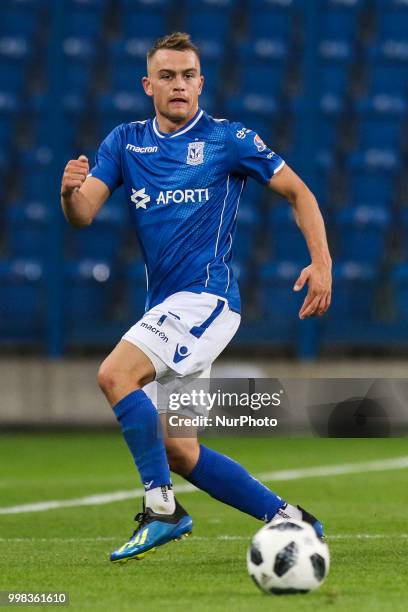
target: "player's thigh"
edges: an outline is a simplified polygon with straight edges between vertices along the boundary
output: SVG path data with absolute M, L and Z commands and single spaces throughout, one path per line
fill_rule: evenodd
M 140 348 L 125 340 L 121 340 L 103 362 L 100 367 L 98 377 L 101 388 L 128 383 L 135 388 L 141 387 L 154 380 L 155 374 L 155 368 L 152 362 L 149 358 Z

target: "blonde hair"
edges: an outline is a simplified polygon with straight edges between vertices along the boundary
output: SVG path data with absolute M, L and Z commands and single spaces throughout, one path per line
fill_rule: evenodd
M 156 40 L 154 44 L 147 54 L 147 61 L 149 61 L 159 49 L 168 49 L 180 51 L 193 51 L 200 61 L 200 58 L 198 48 L 192 43 L 189 33 L 178 32 L 174 32 Z

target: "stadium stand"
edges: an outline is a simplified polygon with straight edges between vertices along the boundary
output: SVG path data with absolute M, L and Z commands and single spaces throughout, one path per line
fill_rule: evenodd
M 393 320 L 387 329 L 391 343 L 406 342 L 405 324 L 408 314 L 408 217 L 403 175 L 407 160 L 408 78 L 408 0 L 62 0 L 57 5 L 50 0 L 3 0 L 0 9 L 0 177 L 3 222 L 0 237 L 0 340 L 31 341 L 57 355 L 63 346 L 45 345 L 51 315 L 46 306 L 50 292 L 63 291 L 63 344 L 110 345 L 143 311 L 145 273 L 138 245 L 128 236 L 126 204 L 118 191 L 90 229 L 75 231 L 56 218 L 60 174 L 67 160 L 84 152 L 92 161 L 99 142 L 119 123 L 152 117 L 154 108 L 139 86 L 145 71 L 145 55 L 155 38 L 177 28 L 189 31 L 201 49 L 206 86 L 200 103 L 211 114 L 236 120 L 255 130 L 296 169 L 316 193 L 327 223 L 334 260 L 335 293 L 331 313 L 308 337 L 308 354 L 343 343 L 349 347 L 380 342 L 385 336 L 377 331 L 381 320 L 375 305 L 383 280 L 392 288 Z M 302 353 L 297 314 L 302 296 L 292 297 L 292 286 L 299 269 L 308 263 L 307 250 L 288 206 L 249 180 L 241 202 L 234 253 L 236 270 L 244 287 L 244 322 L 236 344 L 264 342 Z M 50 134 L 50 116 L 58 112 L 58 135 Z M 62 78 L 60 90 L 55 91 L 55 54 Z M 59 282 L 51 273 L 50 261 L 59 266 Z M 86 330 L 96 321 L 102 323 L 92 336 Z M 55 36 L 57 9 L 61 25 Z M 245 317 L 252 319 L 246 328 Z

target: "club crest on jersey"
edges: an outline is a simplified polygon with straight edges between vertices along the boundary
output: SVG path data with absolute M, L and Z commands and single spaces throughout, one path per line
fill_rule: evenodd
M 201 165 L 204 161 L 204 142 L 193 142 L 189 143 L 188 147 L 187 160 L 186 160 L 188 165 Z
M 263 141 L 259 136 L 257 133 L 254 138 L 254 143 L 258 151 L 259 152 L 263 152 L 267 147 Z

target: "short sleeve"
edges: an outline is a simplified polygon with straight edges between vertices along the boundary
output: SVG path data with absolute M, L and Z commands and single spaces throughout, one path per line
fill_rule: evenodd
M 285 164 L 284 160 L 267 146 L 256 132 L 246 128 L 241 123 L 231 123 L 229 126 L 231 148 L 232 172 L 246 176 L 250 176 L 262 184 L 266 184 Z
M 90 171 L 89 176 L 97 178 L 104 182 L 112 194 L 115 189 L 121 185 L 123 181 L 122 176 L 122 169 L 120 151 L 121 151 L 120 144 L 120 126 L 118 126 L 107 136 L 101 144 L 96 154 L 94 167 Z

